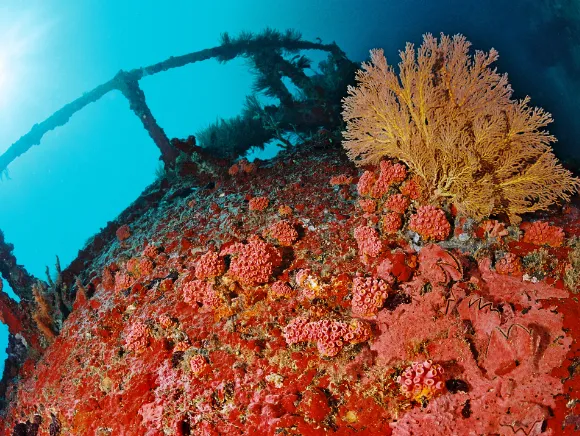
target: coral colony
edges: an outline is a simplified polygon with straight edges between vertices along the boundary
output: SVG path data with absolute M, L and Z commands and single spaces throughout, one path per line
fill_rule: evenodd
M 70 312 L 63 316 L 56 283 L 36 286 L 29 313 L 1 295 L 0 312 L 11 333 L 11 355 L 3 381 L 6 401 L 0 426 L 5 434 L 26 435 L 483 435 L 562 435 L 580 430 L 580 344 L 579 306 L 575 294 L 580 291 L 580 208 L 569 203 L 580 182 L 555 159 L 549 144 L 555 140 L 545 129 L 551 115 L 524 100 L 514 101 L 508 79 L 493 68 L 496 51 L 472 53 L 464 36 L 425 36 L 421 47 L 405 46 L 397 73 L 379 50 L 373 50 L 343 99 L 343 150 L 336 132 L 318 131 L 269 162 L 228 161 L 186 141 L 171 141 L 178 150 L 191 150 L 192 156 L 178 158 L 177 166 L 114 223 L 112 237 L 98 236 L 58 278 L 74 297 Z

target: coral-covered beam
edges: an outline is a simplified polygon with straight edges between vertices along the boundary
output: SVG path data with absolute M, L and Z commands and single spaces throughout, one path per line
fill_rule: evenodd
M 117 83 L 117 87 L 129 101 L 130 108 L 141 121 L 143 125 L 161 152 L 162 159 L 167 166 L 172 167 L 178 155 L 178 151 L 170 142 L 164 131 L 157 123 L 146 102 L 144 93 L 140 87 L 138 81 L 132 74 L 121 71 L 116 75 Z
M 3 232 L 0 229 L 0 274 L 7 281 L 14 292 L 17 295 L 22 299 L 28 301 L 32 300 L 32 287 L 36 281 L 35 277 L 28 273 L 22 265 L 18 265 L 16 258 L 13 253 L 14 246 L 5 241 Z
M 67 123 L 71 116 L 89 104 L 95 102 L 112 90 L 121 90 L 129 100 L 135 112 L 150 112 L 145 103 L 144 98 L 140 99 L 139 107 L 134 109 L 133 105 L 137 100 L 129 98 L 125 91 L 129 82 L 134 89 L 134 83 L 144 77 L 197 62 L 213 58 L 226 61 L 241 55 L 246 55 L 253 52 L 283 49 L 288 51 L 309 50 L 320 50 L 329 52 L 344 58 L 344 54 L 336 44 L 326 44 L 303 41 L 299 38 L 259 37 L 257 38 L 241 38 L 210 49 L 206 49 L 176 57 L 171 57 L 164 61 L 143 68 L 139 68 L 126 72 L 121 71 L 112 79 L 105 83 L 98 86 L 62 108 L 42 122 L 33 126 L 31 130 L 10 146 L 0 157 L 0 174 L 6 170 L 9 164 L 32 147 L 39 144 L 43 136 L 48 132 Z M 175 151 L 151 115 L 144 125 L 159 148 L 166 164 L 173 158 Z
M 9 331 L 12 335 L 22 332 L 23 326 L 21 314 L 17 303 L 13 300 L 2 290 L 3 286 L 2 281 L 0 281 L 0 322 L 4 323 L 8 327 Z

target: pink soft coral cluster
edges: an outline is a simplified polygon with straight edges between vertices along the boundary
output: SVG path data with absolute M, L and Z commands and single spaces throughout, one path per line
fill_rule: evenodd
M 355 344 L 367 341 L 371 336 L 371 331 L 369 325 L 363 321 L 354 319 L 349 323 L 342 321 L 324 319 L 317 321 L 309 321 L 304 317 L 297 317 L 288 324 L 284 329 L 283 334 L 288 344 L 294 344 L 302 342 L 315 342 L 321 355 L 331 357 L 336 356 L 347 343 Z
M 289 221 L 285 220 L 282 220 L 275 223 L 271 226 L 264 232 L 264 236 L 268 236 L 272 238 L 277 240 L 283 246 L 290 246 L 294 244 L 298 238 L 298 233 L 293 225 Z
M 281 256 L 278 250 L 273 246 L 255 237 L 246 244 L 240 243 L 234 244 L 221 252 L 220 255 L 233 254 L 228 272 L 231 277 L 243 284 L 251 286 L 268 282 L 275 268 L 281 264 Z
M 257 212 L 263 211 L 268 207 L 269 203 L 269 199 L 266 197 L 254 197 L 249 200 L 249 210 L 252 211 L 259 211 Z
M 396 212 L 389 212 L 384 214 L 382 220 L 382 229 L 385 234 L 390 235 L 395 234 L 401 229 L 402 225 L 402 218 L 400 214 Z
M 161 314 L 158 318 L 158 320 L 159 324 L 162 328 L 167 329 L 174 327 L 176 324 L 172 318 L 169 315 L 165 314 Z
M 410 200 L 402 194 L 394 194 L 389 196 L 384 206 L 388 209 L 392 211 L 397 212 L 401 214 L 405 213 L 408 208 L 410 204 Z
M 376 209 L 377 205 L 376 201 L 371 199 L 361 199 L 357 202 L 363 211 L 364 212 L 368 214 L 374 213 Z
M 295 292 L 288 283 L 284 281 L 278 280 L 272 284 L 271 289 L 273 295 L 277 298 L 290 298 L 294 296 Z
M 139 352 L 143 351 L 149 345 L 150 341 L 150 330 L 145 324 L 141 323 L 136 323 L 131 325 L 128 333 L 125 338 L 125 348 L 130 351 Z
M 129 226 L 127 225 L 122 225 L 117 229 L 116 234 L 117 239 L 121 242 L 126 240 L 127 239 L 131 236 L 131 231 Z
M 451 227 L 444 213 L 441 209 L 428 205 L 419 207 L 416 213 L 410 217 L 409 228 L 419 234 L 423 239 L 440 241 L 446 239 L 450 233 Z
M 407 196 L 411 199 L 415 200 L 420 198 L 422 193 L 421 187 L 417 177 L 415 176 L 408 181 L 403 184 L 400 189 L 401 193 Z
M 380 253 L 382 249 L 382 243 L 378 233 L 375 229 L 369 226 L 362 225 L 358 227 L 354 230 L 354 236 L 357 242 L 359 251 L 362 257 L 363 256 L 377 257 Z
M 192 356 L 189 362 L 191 371 L 194 375 L 199 377 L 208 371 L 210 367 L 203 355 L 198 354 L 193 356 Z
M 234 176 L 242 174 L 248 174 L 255 173 L 257 169 L 257 165 L 255 163 L 251 163 L 245 158 L 234 164 L 228 169 L 228 173 L 230 176 Z
M 444 384 L 442 377 L 444 371 L 441 366 L 432 362 L 432 360 L 427 360 L 422 362 L 413 362 L 396 380 L 400 385 L 400 390 L 406 397 L 419 402 L 423 400 L 430 400 L 434 395 L 443 390 Z
M 500 259 L 496 262 L 495 267 L 496 271 L 500 274 L 507 275 L 517 275 L 521 273 L 522 267 L 521 261 L 517 255 L 510 252 L 505 254 L 503 258 Z
M 116 271 L 114 278 L 114 288 L 116 292 L 120 292 L 125 290 L 131 287 L 135 283 L 135 279 L 127 273 L 122 271 Z
M 554 247 L 561 247 L 564 241 L 564 232 L 562 228 L 555 226 L 550 226 L 547 222 L 537 221 L 529 226 L 524 235 L 523 241 L 537 245 L 548 245 Z
M 370 277 L 357 277 L 353 280 L 352 299 L 351 304 L 353 316 L 372 317 L 376 315 L 378 311 L 383 305 L 388 295 L 389 287 L 387 283 L 383 280 Z
M 407 177 L 407 171 L 405 166 L 399 163 L 395 164 L 388 160 L 384 160 L 380 162 L 380 171 L 378 177 L 371 171 L 365 171 L 358 181 L 357 188 L 359 195 L 368 195 L 374 198 L 380 198 L 388 192 L 391 185 L 402 182 Z
M 159 253 L 159 249 L 154 245 L 152 244 L 148 244 L 144 249 L 142 255 L 150 259 L 155 259 Z
M 127 272 L 137 279 L 143 277 L 151 275 L 153 272 L 154 267 L 153 263 L 150 259 L 146 257 L 140 258 L 132 258 L 127 261 L 126 268 Z
M 225 269 L 225 263 L 223 257 L 220 257 L 217 252 L 212 251 L 208 251 L 200 257 L 195 266 L 195 274 L 196 278 L 202 280 L 207 278 L 211 278 L 219 276 L 223 274 Z
M 391 185 L 404 181 L 407 175 L 407 171 L 404 165 L 399 163 L 395 164 L 388 160 L 384 160 L 380 162 L 380 172 L 377 180 L 370 193 L 374 198 L 379 198 L 387 193 Z
M 359 179 L 357 186 L 357 191 L 359 195 L 369 195 L 376 181 L 376 175 L 371 171 L 365 171 Z
M 195 307 L 201 304 L 204 310 L 212 310 L 218 307 L 220 303 L 220 300 L 211 283 L 200 280 L 192 280 L 184 284 L 182 288 L 183 298 L 185 302 Z

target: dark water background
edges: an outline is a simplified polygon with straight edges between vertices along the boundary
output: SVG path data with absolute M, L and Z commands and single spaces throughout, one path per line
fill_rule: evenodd
M 560 139 L 555 148 L 559 157 L 580 159 L 580 103 L 580 2 L 571 0 L 392 0 L 319 0 L 137 1 L 3 0 L 0 4 L 0 154 L 32 126 L 93 87 L 110 79 L 119 70 L 148 65 L 170 57 L 217 45 L 221 32 L 259 31 L 268 26 L 282 30 L 294 27 L 308 40 L 336 41 L 353 61 L 366 60 L 369 48 L 384 47 L 389 63 L 398 62 L 398 51 L 409 41 L 419 44 L 424 33 L 463 33 L 478 50 L 498 49 L 500 56 L 497 69 L 508 73 L 517 97 L 532 96 L 532 104 L 541 106 L 553 114 L 555 121 L 549 130 Z M 55 254 L 60 256 L 64 268 L 74 257 L 85 241 L 126 207 L 155 177 L 159 153 L 120 94 L 112 93 L 74 116 L 66 126 L 46 135 L 42 142 L 10 166 L 10 179 L 0 182 L 0 228 L 14 245 L 17 258 L 37 277 L 43 277 L 45 265 L 54 265 Z M 252 84 L 252 75 L 242 60 L 223 64 L 211 60 L 147 78 L 141 82 L 154 115 L 170 137 L 186 137 L 220 117 L 232 117 L 239 112 Z M 0 322 L 0 369 L 8 330 Z

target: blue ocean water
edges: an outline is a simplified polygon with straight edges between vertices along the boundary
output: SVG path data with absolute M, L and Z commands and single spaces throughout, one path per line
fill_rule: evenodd
M 532 103 L 552 112 L 556 121 L 550 130 L 560 139 L 555 151 L 580 158 L 580 148 L 575 141 L 580 129 L 577 123 L 580 68 L 580 50 L 575 44 L 580 33 L 580 6 L 571 0 L 561 2 L 433 0 L 339 0 L 163 1 L 116 1 L 84 2 L 31 0 L 26 2 L 6 1 L 0 3 L 0 154 L 34 125 L 80 95 L 113 77 L 117 72 L 155 63 L 164 59 L 217 45 L 222 31 L 235 35 L 244 30 L 258 32 L 267 26 L 281 30 L 295 28 L 308 40 L 335 41 L 353 61 L 366 60 L 369 48 L 383 47 L 391 64 L 397 61 L 397 52 L 408 41 L 418 43 L 425 32 L 463 33 L 480 50 L 495 48 L 500 52 L 499 70 L 508 72 L 517 96 L 532 95 Z M 57 254 L 65 267 L 89 237 L 120 213 L 154 179 L 160 153 L 134 115 L 128 109 L 128 102 L 116 91 L 77 113 L 67 125 L 47 134 L 42 141 L 10 166 L 9 177 L 0 182 L 0 226 L 18 259 L 34 275 L 43 279 L 46 265 L 53 266 Z M 237 115 L 251 89 L 252 73 L 241 59 L 222 64 L 212 60 L 165 72 L 140 81 L 150 108 L 169 137 L 186 137 L 219 118 Z M 0 322 L 0 372 L 5 355 L 7 329 Z

